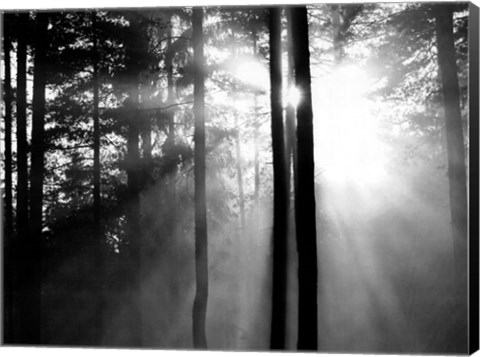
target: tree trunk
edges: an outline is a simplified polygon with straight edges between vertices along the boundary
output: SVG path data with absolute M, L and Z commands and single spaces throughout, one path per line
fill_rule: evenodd
M 454 263 L 457 301 L 457 310 L 461 315 L 458 328 L 458 338 L 465 338 L 464 345 L 467 346 L 467 281 L 468 277 L 467 270 L 467 235 L 468 213 L 466 187 L 465 153 L 460 104 L 460 99 L 453 32 L 452 5 L 441 5 L 435 6 L 435 16 L 439 70 L 442 83 L 446 128 L 449 187 L 450 194 L 451 222 L 453 237 Z
M 37 339 L 35 335 L 28 326 L 30 318 L 30 304 L 28 290 L 28 284 L 32 278 L 29 274 L 29 255 L 27 251 L 29 246 L 28 227 L 28 157 L 27 130 L 26 107 L 26 83 L 27 37 L 29 22 L 29 17 L 28 13 L 20 13 L 18 17 L 17 30 L 17 118 L 17 194 L 16 217 L 16 226 L 17 236 L 13 246 L 13 253 L 14 284 L 13 295 L 14 302 L 13 329 L 13 343 L 32 343 L 31 339 Z
M 258 99 L 258 95 L 256 92 L 253 94 L 254 98 L 254 114 L 255 118 L 254 129 L 254 203 L 256 208 L 258 206 L 260 185 L 260 179 L 259 156 L 259 126 Z M 257 34 L 254 32 L 252 36 L 253 38 L 253 53 L 255 59 L 257 55 Z
M 32 131 L 30 187 L 30 234 L 28 247 L 25 252 L 29 257 L 30 275 L 30 281 L 28 289 L 30 297 L 29 308 L 31 312 L 29 318 L 29 334 L 31 334 L 31 339 L 30 343 L 40 343 L 41 319 L 41 301 L 42 259 L 43 201 L 44 158 L 45 150 L 44 136 L 45 114 L 46 71 L 47 61 L 46 54 L 48 42 L 47 38 L 48 18 L 48 14 L 40 12 L 36 14 L 35 41 L 33 95 L 32 110 Z
M 200 6 L 193 9 L 193 17 L 192 21 L 193 33 L 194 61 L 194 116 L 195 120 L 194 139 L 195 144 L 194 157 L 195 165 L 194 169 L 195 183 L 195 261 L 196 283 L 196 293 L 193 308 L 193 344 L 194 348 L 207 349 L 206 326 L 206 318 L 208 294 L 208 250 L 207 227 L 206 202 L 206 178 L 205 155 L 205 122 L 204 79 L 203 28 L 203 10 Z
M 96 13 L 92 12 L 93 50 L 93 126 L 93 155 L 94 159 L 93 166 L 93 202 L 94 228 L 97 242 L 101 237 L 101 178 L 100 155 L 100 139 L 101 135 L 100 130 L 99 105 L 99 89 L 98 66 L 98 44 L 96 24 Z
M 287 166 L 289 172 L 293 171 L 293 185 L 296 189 L 297 175 L 297 166 L 296 133 L 296 109 L 293 103 L 289 102 L 286 109 L 286 144 Z M 291 90 L 295 85 L 293 55 L 293 44 L 291 22 L 291 9 L 286 7 L 287 23 L 288 28 L 287 33 L 287 45 L 288 49 L 287 60 L 288 60 L 287 67 L 287 87 Z M 291 180 L 289 176 L 287 183 L 288 187 L 288 191 L 290 194 L 291 186 Z
M 314 182 L 314 161 L 313 120 L 311 89 L 310 62 L 307 10 L 305 6 L 291 8 L 294 64 L 296 85 L 301 94 L 302 98 L 297 108 L 297 163 L 298 185 L 295 196 L 296 206 L 295 218 L 296 224 L 297 247 L 299 259 L 298 277 L 299 283 L 298 341 L 297 346 L 299 350 L 317 350 L 317 278 L 318 274 L 317 261 L 315 191 Z
M 140 178 L 139 165 L 140 161 L 139 138 L 140 131 L 137 118 L 139 97 L 138 85 L 135 78 L 131 82 L 131 86 L 129 92 L 129 105 L 127 111 L 129 116 L 128 123 L 127 145 L 128 149 L 127 180 L 128 185 L 127 190 L 128 194 L 127 209 L 127 217 L 129 249 L 131 268 L 131 290 L 140 289 L 139 283 L 141 282 L 141 245 L 140 204 Z M 142 346 L 142 327 L 141 308 L 138 300 L 133 293 L 130 297 L 132 306 L 131 332 L 131 339 L 134 346 Z
M 4 278 L 4 293 L 5 300 L 4 311 L 4 326 L 5 330 L 4 341 L 10 342 L 13 335 L 12 327 L 13 319 L 13 297 L 12 293 L 13 287 L 12 251 L 13 233 L 13 211 L 12 188 L 12 104 L 13 98 L 11 84 L 11 61 L 10 52 L 12 48 L 10 33 L 12 24 L 10 14 L 4 14 L 5 25 L 4 28 L 4 59 L 5 67 L 4 90 L 5 116 L 5 198 L 4 207 L 5 211 L 4 252 L 5 262 L 4 267 L 5 271 Z
M 172 163 L 168 178 L 168 189 L 169 203 L 171 206 L 170 211 L 169 228 L 168 230 L 171 235 L 175 229 L 176 215 L 176 184 L 178 169 L 178 155 L 176 154 L 177 150 L 175 148 L 175 111 L 172 106 L 168 112 L 168 137 L 167 139 L 168 143 L 167 147 L 171 151 L 167 153 L 168 154 Z M 167 33 L 167 54 L 165 59 L 167 74 L 167 105 L 171 106 L 175 103 L 173 71 L 173 53 L 169 52 L 172 47 L 172 32 L 170 28 Z
M 341 5 L 337 4 L 331 6 L 332 29 L 333 31 L 333 47 L 334 61 L 337 66 L 341 63 L 344 56 L 343 45 L 343 35 L 341 29 L 341 20 L 340 9 Z
M 16 100 L 17 108 L 16 110 L 17 114 L 17 194 L 16 217 L 16 229 L 19 241 L 23 241 L 28 236 L 28 157 L 26 108 L 26 82 L 27 38 L 29 17 L 28 13 L 20 13 L 18 19 L 17 46 L 17 102 Z
M 4 231 L 7 244 L 11 238 L 13 231 L 13 218 L 12 195 L 12 101 L 11 76 L 11 60 L 10 55 L 11 47 L 10 28 L 4 25 L 4 64 L 5 68 L 4 83 L 5 122 L 5 200 L 4 204 L 5 212 L 5 231 Z M 9 14 L 4 14 L 4 18 L 5 22 L 9 22 L 10 17 Z
M 281 8 L 276 7 L 270 9 L 269 19 L 270 57 L 271 107 L 271 120 L 274 184 L 274 206 L 273 229 L 273 275 L 272 298 L 271 338 L 270 343 L 271 349 L 285 349 L 286 331 L 286 305 L 287 283 L 287 238 L 288 204 L 287 178 L 288 174 L 286 163 L 283 120 L 282 95 L 282 69 L 281 22 Z
M 93 206 L 94 232 L 95 262 L 94 271 L 98 274 L 94 278 L 96 283 L 98 302 L 97 313 L 95 319 L 95 324 L 93 334 L 96 338 L 96 343 L 101 344 L 103 336 L 103 317 L 107 308 L 105 285 L 105 277 L 106 277 L 104 265 L 105 254 L 103 237 L 101 223 L 101 170 L 100 155 L 101 145 L 100 140 L 101 136 L 99 108 L 99 79 L 98 70 L 99 64 L 97 26 L 97 15 L 95 11 L 92 14 L 92 28 L 93 52 L 92 56 L 93 62 L 93 153 Z

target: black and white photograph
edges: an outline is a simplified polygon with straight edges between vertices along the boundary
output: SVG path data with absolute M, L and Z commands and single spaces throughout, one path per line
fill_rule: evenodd
M 130 0 L 129 7 L 80 7 L 76 8 L 1 10 L 1 72 L 0 175 L 2 208 L 2 345 L 13 346 L 209 351 L 350 353 L 354 354 L 469 354 L 478 349 L 478 6 L 468 2 L 406 2 L 204 5 L 197 4 L 142 7 Z

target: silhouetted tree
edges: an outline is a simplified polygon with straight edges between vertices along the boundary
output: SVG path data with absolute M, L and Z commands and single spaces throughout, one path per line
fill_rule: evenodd
M 448 171 L 450 199 L 451 224 L 452 228 L 456 286 L 458 301 L 457 310 L 462 321 L 459 326 L 458 338 L 466 338 L 467 334 L 467 244 L 468 237 L 467 235 L 468 215 L 466 185 L 465 153 L 460 102 L 460 96 L 456 60 L 456 54 L 453 31 L 453 6 L 449 4 L 443 4 L 435 7 L 435 19 L 439 70 L 442 86 L 444 108 L 447 145 Z M 467 342 L 465 339 L 465 347 Z
M 287 260 L 287 234 L 288 204 L 287 179 L 288 171 L 286 165 L 284 128 L 283 123 L 282 82 L 282 72 L 281 19 L 281 8 L 275 7 L 270 9 L 269 23 L 270 39 L 270 71 L 271 93 L 270 99 L 271 103 L 271 120 L 274 184 L 273 241 L 273 271 L 272 304 L 271 336 L 270 345 L 272 349 L 285 349 L 286 326 Z
M 196 283 L 196 291 L 193 308 L 193 347 L 198 348 L 207 349 L 206 324 L 206 319 L 208 295 L 208 248 L 206 202 L 205 143 L 205 95 L 204 82 L 205 70 L 203 45 L 203 8 L 194 6 L 192 18 L 194 61 L 194 102 L 193 106 L 195 122 L 194 137 L 194 142 L 195 146 L 194 153 L 195 197 L 195 261 Z
M 27 130 L 27 89 L 26 85 L 27 55 L 27 35 L 29 31 L 29 13 L 20 13 L 16 22 L 17 46 L 17 88 L 16 92 L 17 134 L 17 191 L 16 214 L 16 229 L 17 233 L 12 252 L 13 257 L 12 261 L 14 278 L 14 286 L 13 297 L 14 301 L 13 326 L 13 343 L 32 343 L 31 337 L 35 338 L 38 342 L 37 334 L 33 331 L 29 331 L 29 326 L 30 314 L 29 288 L 28 283 L 30 283 L 28 254 L 22 249 L 29 246 L 28 237 L 28 155 Z
M 18 21 L 16 25 L 17 41 L 17 87 L 16 91 L 17 139 L 17 189 L 16 224 L 17 234 L 20 240 L 25 239 L 28 231 L 28 162 L 27 125 L 26 112 L 27 108 L 26 77 L 27 55 L 27 38 L 29 22 L 29 13 L 20 13 L 18 16 Z
M 4 20 L 7 24 L 4 28 L 3 42 L 4 60 L 4 68 L 5 66 L 3 89 L 4 87 L 5 116 L 4 121 L 5 119 L 5 203 L 4 201 L 5 215 L 4 219 L 5 225 L 4 235 L 9 239 L 10 239 L 13 232 L 13 218 L 12 195 L 12 103 L 11 70 L 11 59 L 10 52 L 12 48 L 11 29 L 11 14 L 4 14 Z
M 100 154 L 100 139 L 101 135 L 100 130 L 99 103 L 99 77 L 98 68 L 99 66 L 97 24 L 97 16 L 95 10 L 92 14 L 92 39 L 93 43 L 92 52 L 92 57 L 93 71 L 92 75 L 93 89 L 93 205 L 94 227 L 96 237 L 96 241 L 100 240 L 101 234 L 101 177 Z
M 297 108 L 297 159 L 298 185 L 295 195 L 297 248 L 299 259 L 298 277 L 299 287 L 298 328 L 298 342 L 297 346 L 299 350 L 317 350 L 317 278 L 318 274 L 317 261 L 315 192 L 314 183 L 313 119 L 311 89 L 310 60 L 307 11 L 305 6 L 291 8 L 293 50 L 295 77 L 295 83 L 301 94 L 301 100 Z
M 3 19 L 5 24 L 4 27 L 3 38 L 4 64 L 5 68 L 4 77 L 5 126 L 5 186 L 4 215 L 3 219 L 4 229 L 4 257 L 6 262 L 4 265 L 4 296 L 5 300 L 4 309 L 4 341 L 11 341 L 12 335 L 13 311 L 13 300 L 12 296 L 13 282 L 13 270 L 11 257 L 13 236 L 13 219 L 12 180 L 12 104 L 13 100 L 11 82 L 11 56 L 12 44 L 11 27 L 13 24 L 13 16 L 9 14 L 4 14 Z

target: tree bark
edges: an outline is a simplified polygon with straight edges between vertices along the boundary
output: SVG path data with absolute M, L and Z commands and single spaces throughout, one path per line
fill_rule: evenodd
M 27 37 L 29 17 L 28 13 L 20 13 L 18 18 L 17 47 L 17 87 L 16 91 L 17 101 L 17 106 L 16 110 L 17 114 L 17 194 L 16 217 L 16 227 L 18 238 L 21 242 L 27 237 L 28 233 L 28 155 L 27 132 L 26 105 L 26 89 L 27 45 Z
M 142 31 L 141 27 L 135 15 L 131 13 L 130 22 L 130 33 L 126 40 L 126 68 L 128 72 L 126 76 L 126 84 L 128 84 L 128 97 L 124 103 L 127 127 L 127 156 L 126 160 L 127 186 L 127 207 L 126 212 L 129 261 L 130 265 L 130 289 L 127 296 L 130 306 L 130 344 L 134 346 L 142 346 L 143 328 L 141 299 L 142 293 L 141 283 L 142 279 L 141 272 L 143 235 L 140 220 L 140 185 L 141 181 L 140 160 L 140 134 L 139 81 L 138 76 L 141 69 L 139 63 L 136 34 Z
M 286 146 L 287 164 L 288 170 L 293 172 L 293 185 L 296 190 L 297 184 L 297 160 L 296 137 L 296 109 L 293 103 L 288 102 L 286 110 L 286 117 L 285 121 L 286 125 Z M 293 55 L 293 44 L 291 22 L 291 9 L 286 7 L 287 25 L 288 26 L 287 33 L 287 46 L 288 50 L 287 57 L 288 62 L 287 65 L 287 88 L 292 89 L 295 85 Z M 290 194 L 291 186 L 291 179 L 290 176 L 287 182 L 288 187 L 288 191 Z
M 5 268 L 4 281 L 5 302 L 4 309 L 4 324 L 5 332 L 4 339 L 7 343 L 11 341 L 13 334 L 12 328 L 13 318 L 13 297 L 12 293 L 13 287 L 13 275 L 14 271 L 12 265 L 14 261 L 12 258 L 13 226 L 12 173 L 12 104 L 13 100 L 11 84 L 11 59 L 10 52 L 12 48 L 11 39 L 11 32 L 12 20 L 10 14 L 4 14 L 4 59 L 5 67 L 4 90 L 5 116 L 5 200 L 4 204 L 5 212 L 5 216 L 4 220 L 5 226 L 4 255 L 5 259 L 4 270 Z
M 48 43 L 47 37 L 48 19 L 48 13 L 39 12 L 36 16 L 35 37 L 34 70 L 32 109 L 32 131 L 30 187 L 30 234 L 28 247 L 25 252 L 28 256 L 30 269 L 29 297 L 29 334 L 31 339 L 30 343 L 38 344 L 42 341 L 40 335 L 41 327 L 41 305 L 42 255 L 43 202 L 44 159 L 45 151 L 44 133 L 45 117 L 45 102 L 47 58 L 46 54 Z
M 314 185 L 314 160 L 313 119 L 311 91 L 310 58 L 307 10 L 305 6 L 291 8 L 294 65 L 296 85 L 301 94 L 302 98 L 297 108 L 297 160 L 298 186 L 295 195 L 296 206 L 295 218 L 296 224 L 297 246 L 299 261 L 298 275 L 299 285 L 298 340 L 297 346 L 299 350 L 317 350 L 318 329 L 317 324 L 317 278 L 318 274 L 317 259 L 315 190 Z
M 172 166 L 168 176 L 168 188 L 169 202 L 171 206 L 170 210 L 169 229 L 169 233 L 172 234 L 175 228 L 176 216 L 176 184 L 178 169 L 178 156 L 175 148 L 176 144 L 175 139 L 175 110 L 173 107 L 168 110 L 168 135 L 167 139 L 168 143 L 167 147 L 171 151 L 166 154 L 168 154 L 172 163 Z M 173 54 L 170 50 L 172 47 L 172 32 L 170 28 L 167 33 L 167 53 L 165 58 L 167 74 L 167 105 L 173 105 L 175 101 L 173 70 Z
M 28 313 L 25 312 L 28 307 L 27 283 L 29 278 L 28 273 L 28 257 L 24 255 L 22 248 L 28 245 L 28 158 L 26 107 L 26 83 L 27 37 L 29 22 L 29 17 L 28 13 L 20 13 L 17 18 L 16 26 L 17 44 L 16 110 L 17 161 L 16 234 L 16 238 L 12 243 L 11 258 L 12 278 L 12 295 L 13 303 L 11 339 L 11 343 L 28 343 L 29 337 L 27 332 L 24 332 L 23 325 L 28 321 Z
M 103 336 L 103 328 L 104 324 L 103 317 L 106 312 L 107 306 L 106 300 L 105 281 L 106 277 L 104 263 L 105 255 L 101 221 L 102 204 L 101 199 L 101 167 L 100 158 L 101 144 L 100 140 L 101 136 L 99 108 L 99 76 L 98 72 L 99 66 L 99 60 L 97 26 L 97 15 L 95 11 L 92 14 L 92 36 L 93 46 L 92 50 L 93 68 L 93 157 L 93 206 L 94 240 L 95 253 L 94 270 L 97 274 L 95 278 L 99 304 L 98 302 L 97 313 L 95 319 L 94 334 L 97 344 L 101 344 Z
M 193 17 L 192 21 L 193 33 L 194 61 L 194 116 L 195 120 L 194 139 L 195 144 L 194 155 L 195 167 L 194 165 L 195 187 L 195 261 L 196 283 L 196 293 L 193 308 L 193 344 L 194 348 L 207 349 L 206 324 L 206 319 L 208 295 L 208 249 L 207 226 L 206 203 L 205 131 L 204 68 L 203 35 L 203 10 L 200 6 L 193 8 Z
M 13 100 L 11 84 L 11 61 L 10 52 L 12 48 L 11 43 L 10 30 L 9 26 L 11 26 L 9 14 L 4 14 L 4 19 L 7 23 L 4 27 L 4 64 L 5 68 L 4 85 L 5 120 L 5 200 L 4 204 L 5 210 L 5 231 L 6 243 L 9 243 L 13 232 L 13 214 L 12 191 L 12 100 Z
M 258 95 L 256 92 L 253 94 L 254 98 L 254 114 L 255 118 L 254 129 L 254 201 L 255 207 L 258 207 L 260 184 L 259 146 L 259 126 L 258 99 Z M 255 31 L 252 35 L 253 39 L 253 53 L 255 59 L 257 55 L 257 35 Z
M 245 227 L 245 213 L 244 190 L 243 186 L 242 163 L 241 147 L 240 138 L 240 128 L 238 124 L 238 112 L 234 109 L 234 123 L 236 131 L 235 141 L 236 161 L 237 181 L 239 197 L 240 220 L 241 224 L 242 231 Z M 234 108 L 235 108 L 235 88 L 233 94 L 234 98 L 233 103 Z
M 460 312 L 461 320 L 459 327 L 459 336 L 467 337 L 467 281 L 468 277 L 467 264 L 468 236 L 467 238 L 468 212 L 466 183 L 465 153 L 460 103 L 460 97 L 453 32 L 453 9 L 451 4 L 435 6 L 435 17 L 438 57 L 439 70 L 442 84 L 446 129 L 449 188 L 450 193 L 451 221 L 453 239 L 454 265 L 456 282 L 455 286 L 458 305 L 456 310 Z
M 129 114 L 128 122 L 127 147 L 128 164 L 127 173 L 127 186 L 128 197 L 127 218 L 130 260 L 131 266 L 131 289 L 140 289 L 139 283 L 141 282 L 141 249 L 142 245 L 141 238 L 140 211 L 140 178 L 139 165 L 140 161 L 139 138 L 140 132 L 136 115 L 138 111 L 138 101 L 139 93 L 137 84 L 134 77 L 131 82 L 129 93 L 129 106 L 128 110 Z M 132 307 L 132 315 L 131 325 L 132 331 L 131 335 L 132 343 L 136 346 L 142 346 L 142 327 L 141 308 L 138 300 L 134 298 L 134 294 L 130 295 Z
M 270 345 L 271 349 L 285 349 L 286 333 L 286 305 L 287 283 L 287 243 L 288 199 L 287 182 L 288 170 L 286 164 L 286 158 L 284 137 L 282 91 L 282 65 L 281 26 L 281 8 L 276 7 L 270 9 L 269 17 L 270 57 L 271 107 L 271 120 L 274 184 L 274 206 L 273 229 L 273 269 L 272 302 L 271 336 Z
M 92 12 L 93 50 L 93 152 L 94 161 L 93 164 L 93 202 L 94 228 L 97 241 L 101 239 L 101 178 L 100 155 L 100 139 L 101 135 L 100 130 L 99 103 L 99 89 L 98 66 L 98 42 L 96 24 L 96 13 Z

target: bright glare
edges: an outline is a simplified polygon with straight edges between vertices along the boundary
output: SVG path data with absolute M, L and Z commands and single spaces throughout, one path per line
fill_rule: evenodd
M 252 58 L 239 58 L 231 64 L 231 70 L 236 78 L 245 84 L 250 85 L 258 89 L 267 90 L 269 89 L 270 81 L 268 68 L 264 65 L 258 61 Z
M 366 72 L 359 67 L 353 65 L 341 68 L 325 78 L 319 79 L 318 84 L 314 89 L 315 136 L 316 164 L 322 171 L 325 177 L 332 182 L 345 182 L 378 183 L 385 177 L 386 153 L 386 146 L 379 138 L 379 119 L 371 113 L 372 102 L 366 98 L 366 94 L 372 85 Z
M 283 101 L 286 105 L 290 105 L 294 107 L 296 107 L 299 103 L 301 98 L 301 94 L 298 88 L 292 86 L 285 90 L 284 91 L 284 96 Z

